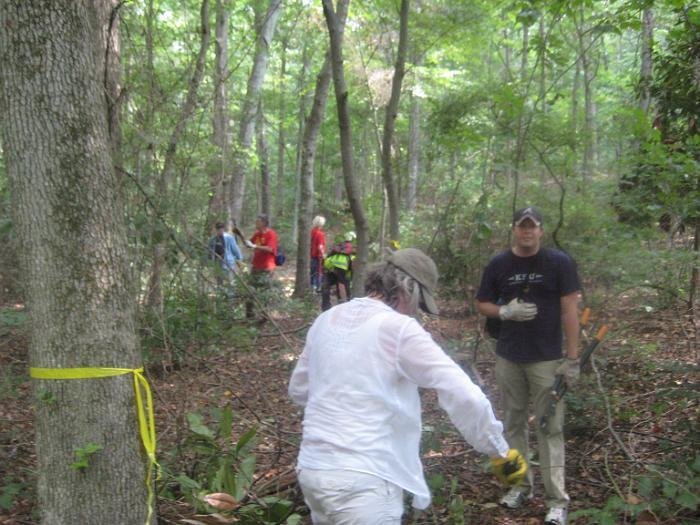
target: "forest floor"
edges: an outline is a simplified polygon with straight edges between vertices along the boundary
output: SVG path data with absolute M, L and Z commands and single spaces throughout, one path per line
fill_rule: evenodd
M 571 511 L 592 509 L 571 523 L 606 523 L 669 524 L 700 523 L 696 507 L 700 473 L 698 418 L 697 320 L 682 315 L 674 308 L 650 311 L 638 297 L 621 297 L 592 319 L 593 327 L 610 322 L 612 330 L 596 353 L 594 370 L 589 364 L 576 389 L 567 396 L 567 488 L 572 498 Z M 225 456 L 242 472 L 255 457 L 254 477 L 242 508 L 254 509 L 276 501 L 265 496 L 286 499 L 288 507 L 301 515 L 300 524 L 309 522 L 293 469 L 300 436 L 301 411 L 286 398 L 287 382 L 300 351 L 315 306 L 271 309 L 272 322 L 253 326 L 238 318 L 230 322 L 239 337 L 234 341 L 181 349 L 175 362 L 148 366 L 148 374 L 154 393 L 158 439 L 158 459 L 164 469 L 158 499 L 159 524 L 232 523 L 242 518 L 240 511 L 217 513 L 203 505 L 196 509 L 187 495 L 206 491 L 206 487 L 187 486 L 187 480 L 200 478 Z M 501 525 L 541 523 L 546 510 L 539 480 L 532 504 L 513 512 L 496 505 L 503 490 L 485 467 L 485 459 L 464 443 L 439 406 L 432 390 L 422 394 L 424 429 L 422 459 L 433 494 L 433 505 L 423 513 L 407 512 L 405 523 L 420 524 L 464 523 Z M 0 429 L 0 525 L 36 524 L 33 487 L 35 464 L 30 381 L 26 374 L 28 337 L 21 323 L 15 323 L 22 306 L 4 305 L 0 322 Z M 479 322 L 464 301 L 440 302 L 441 318 L 425 323 L 435 339 L 482 384 L 498 413 L 499 393 L 493 382 L 494 344 L 479 337 Z M 214 430 L 225 406 L 233 410 L 233 435 L 227 443 L 207 437 L 197 419 Z M 236 450 L 233 443 L 249 429 L 258 429 L 249 446 Z

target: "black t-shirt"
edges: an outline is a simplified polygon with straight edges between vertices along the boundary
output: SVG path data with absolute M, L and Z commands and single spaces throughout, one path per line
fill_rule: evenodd
M 537 317 L 530 321 L 504 321 L 501 326 L 497 346 L 497 354 L 513 362 L 526 363 L 557 359 L 562 357 L 562 348 L 561 297 L 581 289 L 575 262 L 567 255 L 557 250 L 542 247 L 534 256 L 520 257 L 508 250 L 497 255 L 487 265 L 476 297 L 479 301 L 505 304 L 516 298 L 536 304 L 538 309 Z

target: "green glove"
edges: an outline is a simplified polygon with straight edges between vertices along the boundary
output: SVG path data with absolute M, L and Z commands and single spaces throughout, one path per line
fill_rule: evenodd
M 491 466 L 494 473 L 501 483 L 509 486 L 516 485 L 523 479 L 527 472 L 527 464 L 522 454 L 517 449 L 509 449 L 506 458 L 496 457 L 491 458 Z

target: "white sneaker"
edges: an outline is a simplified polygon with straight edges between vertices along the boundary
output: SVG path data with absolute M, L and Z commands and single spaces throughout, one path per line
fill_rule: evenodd
M 544 521 L 545 525 L 566 525 L 567 521 L 567 509 L 558 507 L 553 507 L 548 510 Z
M 500 504 L 510 509 L 516 509 L 529 502 L 533 497 L 532 492 L 529 492 L 521 487 L 512 487 L 500 500 Z

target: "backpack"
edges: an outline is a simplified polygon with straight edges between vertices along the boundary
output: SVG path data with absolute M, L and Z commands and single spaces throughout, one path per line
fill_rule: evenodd
M 286 261 L 286 257 L 283 250 L 279 247 L 275 256 L 275 265 L 278 266 L 283 266 Z

